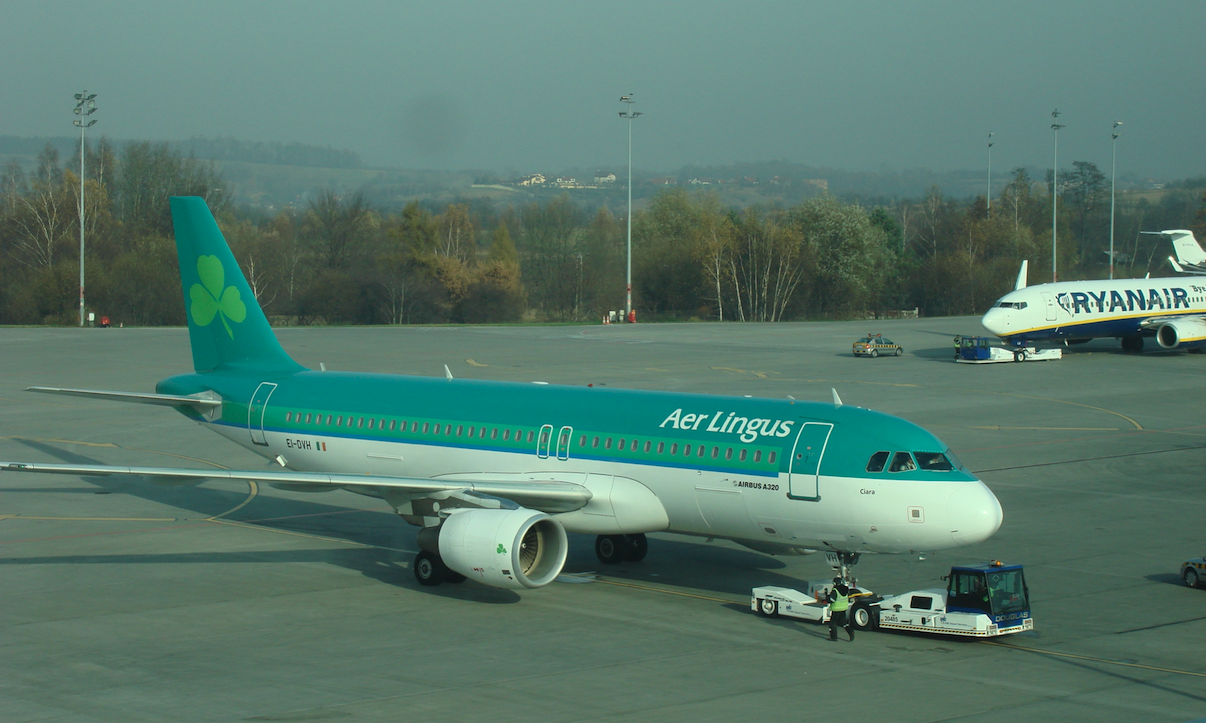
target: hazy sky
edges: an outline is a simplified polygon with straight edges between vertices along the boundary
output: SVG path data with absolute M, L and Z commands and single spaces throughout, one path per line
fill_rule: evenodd
M 43 136 L 71 134 L 73 94 L 83 88 L 99 94 L 98 130 L 115 138 L 183 140 L 196 135 L 317 144 L 355 150 L 370 165 L 527 172 L 625 167 L 627 137 L 618 96 L 632 91 L 644 116 L 634 122 L 634 165 L 649 170 L 675 170 L 682 165 L 782 159 L 851 170 L 980 169 L 987 165 L 986 133 L 994 131 L 993 175 L 1019 165 L 1050 167 L 1052 152 L 1051 110 L 1061 109 L 1060 166 L 1088 159 L 1109 173 L 1111 121 L 1125 121 L 1118 145 L 1118 171 L 1174 178 L 1206 174 L 1206 2 L 1043 0 L 1039 2 L 616 2 L 337 2 L 169 1 L 73 2 L 0 0 L 0 134 Z

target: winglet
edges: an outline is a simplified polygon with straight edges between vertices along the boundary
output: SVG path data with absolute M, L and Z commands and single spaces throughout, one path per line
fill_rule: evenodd
M 1187 273 L 1182 266 L 1178 263 L 1174 257 L 1170 256 L 1168 259 L 1171 265 L 1175 272 L 1180 273 Z
M 1026 288 L 1027 282 L 1028 260 L 1023 260 L 1021 265 L 1019 274 L 1015 283 L 1014 291 Z
M 838 394 L 835 388 L 831 388 L 833 399 L 834 404 L 835 408 L 842 407 L 843 403 Z
M 445 363 L 444 368 L 446 379 L 450 381 L 454 378 L 448 366 Z

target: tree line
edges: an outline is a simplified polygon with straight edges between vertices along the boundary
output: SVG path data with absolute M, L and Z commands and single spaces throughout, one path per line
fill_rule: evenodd
M 375 208 L 363 194 L 318 190 L 304 206 L 271 213 L 232 205 L 228 182 L 206 161 L 183 155 L 166 144 L 132 143 L 118 151 L 104 138 L 85 147 L 86 288 L 88 309 L 117 323 L 148 325 L 185 324 L 168 198 L 174 195 L 200 195 L 208 201 L 257 300 L 275 324 L 393 324 L 595 320 L 624 307 L 627 257 L 625 219 L 606 205 L 591 208 L 564 196 L 499 207 L 484 197 L 440 204 L 412 200 L 400 209 Z M 1039 183 L 1019 168 L 997 198 L 950 199 L 935 185 L 919 200 L 838 199 L 830 194 L 793 203 L 727 209 L 714 194 L 675 189 L 658 192 L 632 219 L 633 305 L 644 320 L 772 321 L 893 315 L 913 308 L 928 316 L 980 313 L 1011 287 L 1021 260 L 1031 260 L 1031 282 L 1044 281 L 1051 264 L 1051 178 Z M 74 324 L 78 319 L 79 168 L 47 144 L 28 176 L 16 162 L 5 164 L 0 182 L 0 324 Z M 1093 163 L 1078 162 L 1060 173 L 1057 259 L 1061 279 L 1104 277 L 1108 271 L 1109 185 Z M 1122 197 L 1115 218 L 1116 276 L 1159 274 L 1168 249 L 1138 231 L 1188 227 L 1206 231 L 1206 198 L 1199 187 L 1167 190 L 1158 202 Z

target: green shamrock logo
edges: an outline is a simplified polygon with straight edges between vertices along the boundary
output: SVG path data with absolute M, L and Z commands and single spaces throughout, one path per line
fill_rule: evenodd
M 217 256 L 200 256 L 197 261 L 197 272 L 202 284 L 195 284 L 190 288 L 191 312 L 194 322 L 201 326 L 208 326 L 216 315 L 220 317 L 223 325 L 229 336 L 233 339 L 233 332 L 226 319 L 240 323 L 246 318 L 246 307 L 240 297 L 239 291 L 234 286 L 225 286 L 223 266 Z
M 506 550 L 504 546 L 500 543 L 497 548 L 497 554 L 506 554 Z

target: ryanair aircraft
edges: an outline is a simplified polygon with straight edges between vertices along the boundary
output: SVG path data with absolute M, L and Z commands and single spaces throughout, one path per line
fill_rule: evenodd
M 1014 355 L 1025 355 L 1025 347 L 1037 342 L 1060 342 L 1075 343 L 1103 337 L 1119 337 L 1125 351 L 1142 351 L 1145 337 L 1154 336 L 1160 347 L 1167 349 L 1184 349 L 1200 353 L 1206 341 L 1206 283 L 1193 279 L 1171 278 L 1058 282 L 1026 287 L 1026 265 L 1024 261 L 1014 290 L 997 301 L 981 319 L 987 331 L 1020 348 Z
M 252 480 L 299 492 L 342 489 L 383 499 L 407 522 L 419 528 L 414 573 L 425 586 L 470 579 L 499 588 L 538 588 L 555 580 L 566 561 L 568 532 L 596 535 L 595 552 L 604 563 L 641 560 L 647 552 L 646 533 L 660 531 L 731 540 L 770 554 L 836 553 L 845 574 L 860 554 L 933 551 L 983 542 L 999 528 L 1003 514 L 997 498 L 934 435 L 902 419 L 849 405 L 822 403 L 453 379 L 313 371 L 296 364 L 281 348 L 202 198 L 171 199 L 195 371 L 161 380 L 153 394 L 53 388 L 34 391 L 170 406 L 195 422 L 278 464 L 277 469 L 236 471 L 0 462 L 0 472 L 142 476 L 174 485 L 214 478 Z

